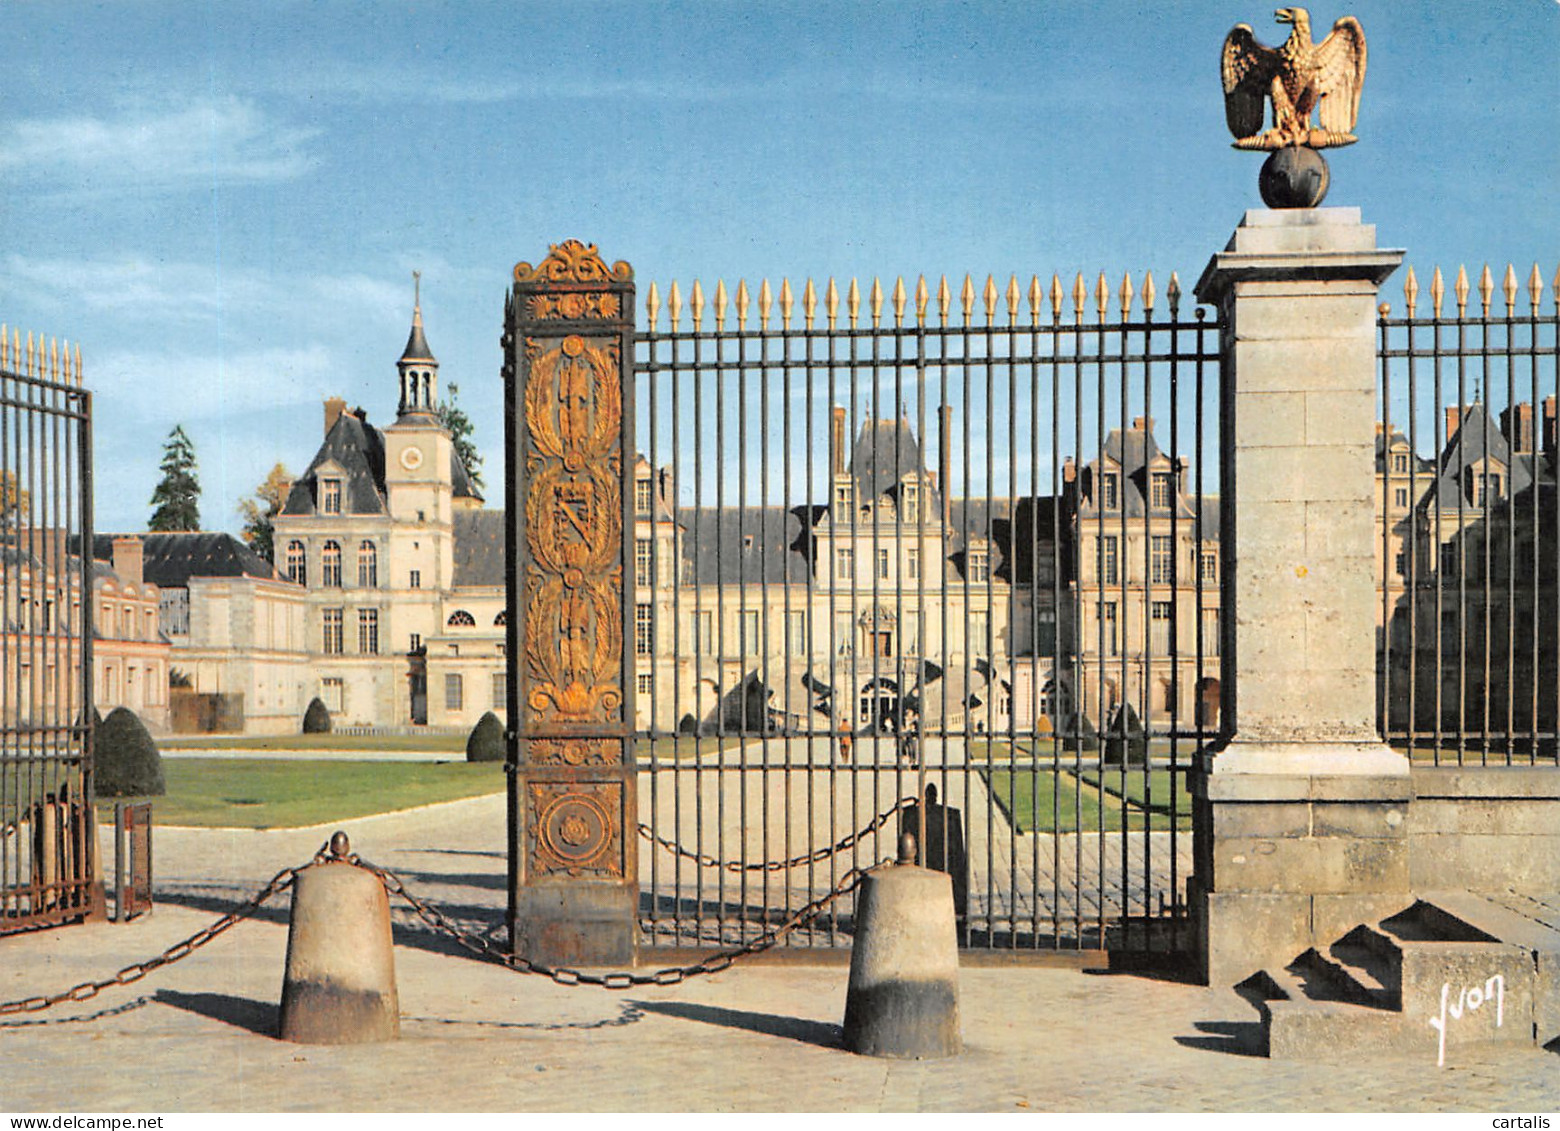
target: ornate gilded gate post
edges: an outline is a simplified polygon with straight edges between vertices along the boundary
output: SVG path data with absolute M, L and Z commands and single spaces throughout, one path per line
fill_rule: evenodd
M 624 568 L 631 527 L 633 284 L 629 264 L 606 265 L 595 248 L 570 239 L 553 247 L 539 266 L 517 263 L 506 313 L 505 355 L 508 491 L 506 538 L 509 678 L 510 930 L 514 952 L 547 964 L 618 964 L 633 961 L 637 933 L 636 779 L 630 734 L 632 680 L 625 661 L 624 630 L 633 594 L 625 593 Z

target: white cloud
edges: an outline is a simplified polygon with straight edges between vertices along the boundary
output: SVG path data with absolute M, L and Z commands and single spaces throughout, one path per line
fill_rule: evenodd
M 37 181 L 36 187 L 68 191 L 101 191 L 129 184 L 145 189 L 173 189 L 237 183 L 269 182 L 296 179 L 319 163 L 306 147 L 321 131 L 311 128 L 283 127 L 271 121 L 253 102 L 233 97 L 194 101 L 175 107 L 139 107 L 110 116 L 91 115 L 46 119 L 24 119 L 12 123 L 0 136 L 0 173 L 13 182 Z
M 318 343 L 295 348 L 270 348 L 209 354 L 168 354 L 131 350 L 103 352 L 86 366 L 86 382 L 99 396 L 99 406 L 136 418 L 158 420 L 174 415 L 184 420 L 220 417 L 251 410 L 313 403 L 340 368 L 329 349 Z M 156 389 L 160 395 L 149 399 L 137 390 Z

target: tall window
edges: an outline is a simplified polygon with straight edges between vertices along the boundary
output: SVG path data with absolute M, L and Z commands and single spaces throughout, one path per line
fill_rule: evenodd
M 834 647 L 838 655 L 846 656 L 854 654 L 854 628 L 850 613 L 837 613 L 835 617 L 834 634 Z
M 917 581 L 920 577 L 920 550 L 916 548 L 906 549 L 905 572 L 906 579 L 910 581 Z
M 360 543 L 358 551 L 358 586 L 365 588 L 377 588 L 378 584 L 377 575 L 377 549 L 373 541 L 365 540 Z
M 1218 609 L 1211 608 L 1202 610 L 1201 616 L 1202 622 L 1202 648 L 1204 656 L 1216 656 L 1220 654 L 1220 636 L 1219 613 Z
M 1476 506 L 1485 506 L 1492 500 L 1497 499 L 1501 496 L 1502 480 L 1499 473 L 1487 472 L 1483 474 L 1476 474 L 1475 481 L 1475 496 L 1473 501 Z
M 324 546 L 322 554 L 322 586 L 341 588 L 342 580 L 342 555 L 339 543 L 332 541 L 327 541 Z
M 990 655 L 989 626 L 989 614 L 985 611 L 973 611 L 968 614 L 968 634 L 967 649 L 975 655 Z
M 636 604 L 634 636 L 636 655 L 647 656 L 653 653 L 653 630 L 652 607 L 649 603 Z
M 1408 504 L 1408 488 L 1396 488 L 1394 494 L 1394 505 L 1405 508 Z
M 637 515 L 646 516 L 651 515 L 652 498 L 651 483 L 648 478 L 637 478 L 635 482 L 635 511 Z
M 654 677 L 652 673 L 636 673 L 636 693 L 642 701 L 640 705 L 641 709 L 648 707 L 648 700 L 654 695 Z
M 740 634 L 741 654 L 746 655 L 757 655 L 761 653 L 760 629 L 760 620 L 758 610 L 743 610 L 740 614 Z
M 338 655 L 343 653 L 343 610 L 339 608 L 327 608 L 322 611 L 322 650 L 325 654 Z
M 1117 606 L 1116 602 L 1104 602 L 1099 607 L 1099 618 L 1103 639 L 1102 646 L 1104 654 L 1112 656 L 1119 654 Z
M 1170 631 L 1173 612 L 1172 602 L 1167 601 L 1153 601 L 1151 605 L 1151 647 L 1153 652 L 1160 655 L 1167 655 L 1170 647 Z
M 331 677 L 326 677 L 321 680 L 322 700 L 329 711 L 333 714 L 340 714 L 344 709 L 344 682 L 341 678 Z
M 850 484 L 846 482 L 836 483 L 835 492 L 835 501 L 836 507 L 842 510 L 850 508 L 852 493 Z
M 715 650 L 713 612 L 706 610 L 694 611 L 691 618 L 692 649 L 696 655 L 713 655 Z
M 1409 470 L 1409 459 L 1407 454 L 1397 453 L 1393 457 L 1393 469 L 1395 473 L 1406 474 Z
M 414 569 L 409 572 L 409 588 L 414 589 L 421 589 L 421 570 Z
M 969 555 L 969 578 L 971 582 L 982 583 L 989 580 L 989 550 L 972 550 Z
M 1218 574 L 1218 559 L 1216 551 L 1208 550 L 1202 550 L 1199 557 L 1199 578 L 1206 583 L 1216 583 Z
M 415 632 L 410 634 L 409 645 L 409 651 L 412 653 L 418 653 L 422 651 L 423 646 L 421 634 Z
M 448 710 L 463 710 L 463 680 L 461 675 L 457 673 L 447 673 L 445 677 L 445 703 Z
M 1150 475 L 1151 499 L 1151 506 L 1155 509 L 1167 510 L 1172 507 L 1171 475 L 1167 472 L 1155 472 Z
M 358 609 L 359 653 L 367 655 L 379 654 L 379 622 L 377 609 Z
M 890 552 L 888 548 L 878 548 L 875 555 L 876 565 L 876 575 L 879 580 L 887 580 L 889 576 Z
M 1043 655 L 1054 653 L 1056 646 L 1056 614 L 1054 610 L 1048 609 L 1038 610 L 1038 633 L 1036 643 L 1036 650 L 1038 654 Z
M 903 485 L 901 496 L 901 515 L 904 522 L 915 522 L 919 520 L 919 493 L 917 484 L 908 482 Z
M 1172 536 L 1166 535 L 1153 535 L 1150 540 L 1151 564 L 1151 583 L 1170 585 L 1172 578 L 1174 553 Z
M 849 548 L 837 548 L 835 554 L 835 572 L 837 581 L 848 581 L 853 579 L 853 551 Z
M 286 574 L 289 580 L 301 585 L 307 585 L 307 573 L 305 548 L 301 541 L 293 540 L 288 543 L 285 556 Z
M 801 611 L 791 611 L 786 614 L 786 651 L 792 658 L 799 658 L 808 655 L 808 643 L 806 637 L 806 613 Z
M 320 508 L 322 514 L 342 514 L 342 481 L 338 478 L 321 478 L 320 483 Z
M 507 681 L 505 672 L 496 672 L 491 674 L 491 707 L 495 710 L 507 710 Z
M 652 544 L 650 538 L 640 537 L 635 539 L 634 562 L 636 587 L 649 588 L 652 584 Z
M 1118 505 L 1118 486 L 1119 482 L 1117 474 L 1113 472 L 1107 472 L 1102 474 L 1102 500 L 1101 505 L 1103 509 L 1116 509 Z
M 1118 537 L 1113 534 L 1099 538 L 1100 559 L 1099 564 L 1099 580 L 1101 584 L 1116 584 L 1118 580 Z

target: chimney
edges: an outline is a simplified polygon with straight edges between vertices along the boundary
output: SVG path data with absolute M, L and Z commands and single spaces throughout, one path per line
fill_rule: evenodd
M 1456 406 L 1445 406 L 1445 417 L 1446 427 L 1445 436 L 1449 440 L 1455 436 L 1460 424 L 1462 410 Z
M 1544 451 L 1551 452 L 1556 451 L 1557 439 L 1557 429 L 1556 396 L 1547 396 L 1542 402 L 1542 431 Z
M 944 528 L 951 528 L 952 438 L 952 406 L 946 404 L 939 406 L 939 481 L 941 485 L 942 516 Z
M 845 473 L 845 445 L 846 409 L 841 406 L 834 406 L 831 411 L 830 434 L 830 473 L 833 478 Z
M 144 548 L 140 536 L 129 535 L 127 536 L 115 536 L 112 540 L 111 562 L 113 570 L 122 580 L 139 584 L 144 581 Z
M 338 396 L 332 396 L 324 401 L 324 431 L 327 436 L 347 407 L 344 399 Z
M 1077 467 L 1073 457 L 1070 456 L 1065 458 L 1062 469 L 1062 477 L 1064 483 L 1071 483 L 1075 481 L 1077 476 Z
M 1533 408 L 1530 402 L 1520 402 L 1503 411 L 1501 415 L 1502 431 L 1515 454 L 1531 454 L 1534 450 L 1534 429 Z
M 1134 417 L 1131 427 L 1133 431 L 1148 432 L 1152 431 L 1152 418 L 1145 416 Z

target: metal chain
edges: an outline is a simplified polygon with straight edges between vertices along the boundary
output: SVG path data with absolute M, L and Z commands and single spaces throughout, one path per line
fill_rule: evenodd
M 0 1004 L 0 1016 L 45 1010 L 63 1002 L 80 1002 L 90 1000 L 106 988 L 131 984 L 162 967 L 179 961 L 254 914 L 269 900 L 292 885 L 301 868 L 285 868 L 251 898 L 193 935 L 173 945 L 156 957 L 124 967 L 109 978 L 81 983 L 68 990 L 52 995 L 30 997 Z M 321 860 L 326 850 L 322 849 L 315 861 Z
M 389 894 L 403 899 L 424 922 L 472 953 L 518 972 L 548 977 L 557 984 L 568 986 L 582 985 L 619 990 L 645 985 L 674 986 L 694 976 L 721 972 L 738 960 L 766 951 L 858 887 L 870 873 L 893 862 L 889 857 L 868 868 L 852 867 L 829 893 L 807 903 L 778 927 L 767 931 L 741 946 L 722 950 L 688 966 L 666 968 L 647 973 L 619 972 L 600 974 L 564 967 L 552 967 L 503 950 L 488 938 L 468 932 L 454 925 L 442 911 L 407 890 L 403 881 L 394 873 L 353 856 L 349 861 L 377 876 Z
M 640 822 L 638 829 L 642 837 L 652 841 L 677 856 L 694 861 L 704 867 L 718 868 L 732 872 L 777 872 L 819 862 L 846 851 L 879 829 L 895 814 L 916 804 L 916 797 L 906 797 L 901 799 L 862 829 L 849 834 L 836 843 L 787 860 L 752 863 L 737 861 L 724 861 L 712 856 L 688 850 L 675 841 L 655 834 L 650 826 Z

